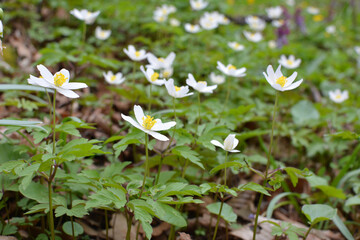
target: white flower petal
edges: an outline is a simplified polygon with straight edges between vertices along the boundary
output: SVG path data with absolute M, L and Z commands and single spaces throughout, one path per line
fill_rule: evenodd
M 57 91 L 61 94 L 62 94 L 67 97 L 72 98 L 78 98 L 79 96 L 78 94 L 71 90 L 59 88 L 56 88 Z
M 166 136 L 159 133 L 152 131 L 150 131 L 147 133 L 156 139 L 162 141 L 167 141 L 169 140 Z
M 154 125 L 151 129 L 153 131 L 160 131 L 167 130 L 176 125 L 176 122 L 174 121 L 163 123 L 162 123 L 160 119 L 156 119 L 156 123 Z
M 121 114 L 121 116 L 124 120 L 128 122 L 135 127 L 145 132 L 145 129 L 138 123 L 132 118 L 123 114 Z
M 143 122 L 143 119 L 145 116 L 142 108 L 140 107 L 142 106 L 136 105 L 134 107 L 134 111 L 136 119 L 141 126 Z
M 42 77 L 48 81 L 48 82 L 53 83 L 54 76 L 51 73 L 44 65 L 40 64 L 41 65 L 37 65 L 37 69 L 38 69 Z
M 224 145 L 219 142 L 220 141 L 214 140 L 209 141 L 214 145 L 219 147 L 225 150 Z
M 72 89 L 70 90 L 79 89 L 86 88 L 88 87 L 87 84 L 78 82 L 73 82 L 66 84 L 65 86 L 65 84 L 60 88 L 67 89 Z

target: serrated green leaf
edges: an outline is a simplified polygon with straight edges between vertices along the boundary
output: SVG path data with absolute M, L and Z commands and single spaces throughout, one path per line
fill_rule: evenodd
M 225 168 L 225 167 L 227 168 L 232 167 L 236 167 L 236 169 L 239 169 L 243 167 L 243 164 L 240 163 L 235 161 L 231 161 L 233 162 L 229 162 L 223 163 L 217 166 L 210 171 L 211 176 L 213 174 L 214 174 L 219 171 Z
M 302 207 L 302 211 L 308 220 L 310 221 L 311 225 L 313 225 L 319 222 L 327 220 L 332 220 L 335 216 L 337 212 L 337 209 L 335 209 L 327 205 L 321 204 L 313 204 L 311 205 L 305 205 Z
M 223 206 L 220 217 L 221 216 L 225 221 L 232 223 L 230 222 L 236 222 L 237 216 L 234 212 L 231 206 L 225 203 L 223 203 Z M 218 215 L 220 210 L 221 204 L 220 202 L 216 202 L 208 205 L 205 207 L 212 213 Z
M 200 155 L 198 153 L 190 149 L 190 147 L 186 146 L 176 146 L 176 147 L 172 149 L 172 153 L 174 153 L 174 154 L 182 157 L 189 160 L 189 161 L 203 169 L 205 169 L 203 165 L 200 161 L 200 159 L 196 156 Z

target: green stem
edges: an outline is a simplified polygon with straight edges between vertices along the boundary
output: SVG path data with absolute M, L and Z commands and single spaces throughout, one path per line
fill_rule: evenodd
M 49 195 L 48 193 L 49 201 L 49 224 L 51 235 L 51 240 L 55 240 L 54 225 L 53 209 L 52 206 L 52 182 L 50 179 L 48 182 L 48 187 Z M 51 167 L 52 169 L 52 166 Z M 52 173 L 52 170 L 51 171 Z
M 109 227 L 108 220 L 108 214 L 106 208 L 105 210 L 105 220 L 106 234 L 106 240 L 108 240 L 108 231 Z
M 312 229 L 314 225 L 311 225 L 306 233 L 304 237 L 304 240 L 306 240 L 308 236 L 310 233 L 310 232 Z
M 200 92 L 198 92 L 198 113 L 197 124 L 197 128 L 196 129 L 198 133 L 198 130 L 200 122 L 201 109 L 201 105 Z
M 182 174 L 182 178 L 186 177 L 185 176 L 185 172 L 187 168 L 188 164 L 188 159 L 186 159 L 185 164 L 183 168 Z
M 53 129 L 53 153 L 55 156 L 56 142 L 56 136 L 55 132 L 56 122 L 56 112 L 55 108 L 56 104 L 56 93 L 57 93 L 56 89 L 54 89 L 53 104 L 53 127 L 52 125 Z
M 230 86 L 231 88 L 230 82 L 228 79 L 227 87 L 227 91 L 226 95 L 225 104 L 224 106 L 227 106 L 229 100 L 230 94 L 230 88 L 231 90 Z
M 225 160 L 224 176 L 224 185 L 227 186 L 227 169 L 226 165 L 228 156 L 228 151 L 226 151 Z
M 161 171 L 163 160 L 163 155 L 161 155 L 160 158 L 160 162 L 158 167 L 158 171 L 155 183 L 156 186 L 158 184 L 159 178 Z
M 136 81 L 135 83 L 136 79 L 135 77 L 136 69 L 136 63 L 134 60 L 133 65 L 133 74 L 134 82 L 133 82 L 135 87 L 136 83 Z
M 20 135 L 31 145 L 33 151 L 34 149 L 36 152 L 35 145 L 31 142 L 33 141 L 30 141 L 28 137 L 24 134 L 19 131 L 21 130 L 19 130 L 16 132 Z
M 127 229 L 126 240 L 130 240 L 131 234 L 132 221 L 132 217 L 128 212 L 127 216 L 128 214 L 127 221 Z
M 71 223 L 72 233 L 73 240 L 75 240 L 75 238 L 74 225 L 73 218 L 74 217 L 70 216 Z
M 276 95 L 274 107 L 273 112 L 272 127 L 271 136 L 268 154 L 267 161 L 267 163 L 264 178 L 263 186 L 266 187 L 268 175 L 269 168 L 271 160 L 272 148 L 274 132 L 275 120 L 276 110 L 278 102 L 278 95 L 279 95 L 278 91 L 276 91 Z M 255 218 L 253 233 L 253 240 L 256 240 L 257 227 L 258 223 L 258 218 L 260 213 L 260 209 L 263 198 L 263 194 L 261 192 L 259 200 L 257 207 L 257 210 Z
M 213 239 L 213 240 L 217 239 L 216 238 L 218 227 L 220 220 L 222 210 L 224 201 L 223 197 L 222 199 L 219 212 L 217 219 L 217 220 L 214 232 Z
M 141 190 L 139 198 L 141 198 L 142 194 L 143 194 L 146 178 L 149 170 L 148 169 L 148 135 L 149 134 L 145 133 L 145 150 L 146 154 L 145 165 L 145 169 L 143 181 Z
M 86 39 L 86 27 L 87 29 L 86 24 L 84 20 L 83 25 L 82 40 L 84 45 L 85 45 Z
M 113 110 L 114 100 L 115 96 L 114 96 L 113 92 L 111 92 L 110 97 L 111 98 L 110 101 L 110 109 L 109 118 L 110 124 L 109 129 L 111 137 L 112 135 L 112 130 L 113 124 L 112 120 Z
M 176 131 L 176 124 L 173 129 L 172 135 L 170 139 L 169 143 L 164 152 L 165 153 L 167 152 L 170 147 L 172 142 L 173 142 L 175 133 Z M 176 110 L 175 105 L 175 98 L 173 98 L 173 110 L 175 122 L 177 122 Z
M 152 89 L 152 85 L 150 82 L 149 93 L 149 98 L 148 111 L 150 114 L 151 108 L 151 101 Z

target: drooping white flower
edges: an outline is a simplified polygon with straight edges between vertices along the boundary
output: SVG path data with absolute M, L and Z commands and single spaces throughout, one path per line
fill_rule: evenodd
M 111 71 L 106 72 L 108 73 L 103 72 L 103 75 L 107 83 L 114 85 L 118 85 L 124 82 L 125 81 L 125 77 L 122 76 L 124 75 L 120 72 L 119 72 L 114 75 L 115 74 Z
M 196 11 L 202 10 L 203 9 L 207 7 L 209 3 L 207 1 L 201 0 L 190 0 L 190 4 L 192 9 Z
M 136 61 L 141 61 L 147 58 L 148 54 L 144 49 L 137 51 L 133 45 L 129 45 L 127 50 L 125 47 L 123 51 L 125 52 L 125 53 L 131 60 Z
M 176 27 L 180 26 L 180 24 L 181 24 L 179 20 L 175 18 L 171 18 L 169 21 L 171 26 Z
M 231 152 L 240 152 L 239 150 L 235 150 L 236 146 L 238 145 L 239 141 L 236 137 L 235 139 L 235 134 L 229 134 L 224 141 L 224 144 L 223 144 L 216 140 L 211 140 L 211 143 L 216 146 L 221 148 L 226 151 Z
M 185 30 L 190 33 L 196 33 L 200 31 L 201 30 L 199 25 L 195 24 L 194 25 L 189 23 L 186 23 L 184 26 Z
M 218 85 L 224 83 L 225 81 L 225 76 L 221 75 L 217 75 L 213 72 L 211 72 L 211 74 L 209 76 L 210 80 L 214 83 Z
M 294 83 L 293 83 L 297 75 L 297 72 L 295 72 L 289 77 L 288 78 L 284 76 L 283 75 L 281 71 L 281 64 L 277 69 L 275 73 L 273 69 L 273 68 L 270 64 L 267 68 L 267 75 L 264 71 L 263 73 L 266 79 L 271 86 L 275 89 L 281 91 L 286 91 L 291 90 L 296 88 L 302 83 L 303 79 L 300 80 Z
M 245 21 L 249 26 L 252 30 L 257 31 L 261 31 L 265 28 L 266 24 L 264 20 L 256 16 L 249 16 L 245 18 Z
M 276 48 L 276 41 L 272 40 L 271 39 L 268 43 L 269 48 L 273 49 Z
M 158 58 L 153 54 L 148 52 L 147 59 L 150 64 L 146 66 L 155 70 L 171 68 L 174 60 L 175 60 L 176 54 L 173 52 L 172 52 L 165 58 Z
M 284 25 L 285 23 L 286 22 L 282 19 L 278 20 L 274 20 L 272 21 L 272 25 L 277 28 L 278 28 Z
M 166 136 L 159 133 L 156 131 L 162 131 L 167 130 L 176 125 L 176 122 L 172 121 L 170 122 L 164 123 L 159 119 L 155 119 L 147 114 L 146 117 L 143 111 L 143 110 L 139 105 L 135 105 L 134 107 L 134 111 L 136 119 L 136 121 L 132 118 L 123 114 L 121 114 L 122 118 L 130 123 L 130 124 L 146 133 L 157 139 L 161 141 L 167 141 L 169 140 Z
M 310 14 L 314 15 L 319 14 L 320 10 L 318 8 L 311 6 L 310 6 L 306 8 L 307 12 Z
M 330 25 L 325 28 L 327 29 L 325 29 L 328 34 L 334 34 L 336 31 L 336 27 L 334 25 Z
M 201 81 L 197 82 L 193 76 L 192 74 L 188 74 L 188 79 L 186 79 L 186 84 L 190 86 L 194 89 L 198 91 L 198 92 L 205 93 L 212 93 L 213 91 L 213 90 L 217 88 L 217 85 L 209 86 L 207 86 L 207 82 L 205 81 Z
M 189 88 L 188 86 L 184 86 L 178 87 L 174 85 L 174 80 L 170 78 L 169 80 L 165 82 L 165 86 L 170 96 L 171 96 L 175 98 L 182 98 L 188 96 L 193 95 L 193 92 L 189 93 Z
M 99 27 L 96 27 L 95 31 L 95 35 L 97 39 L 104 40 L 108 39 L 109 38 L 111 34 L 111 30 L 105 30 L 98 26 Z
M 166 68 L 161 70 L 160 73 L 160 77 L 163 78 L 170 78 L 173 74 L 173 69 L 171 66 L 170 68 Z
M 74 9 L 70 11 L 71 14 L 80 20 L 85 21 L 86 24 L 93 24 L 95 20 L 100 13 L 100 11 L 92 12 L 89 11 L 85 9 L 80 10 L 76 9 Z
M 243 45 L 238 43 L 239 42 L 228 42 L 228 46 L 234 50 L 236 51 L 240 51 L 244 50 L 244 46 Z
M 236 77 L 242 77 L 246 75 L 246 69 L 245 67 L 238 69 L 233 65 L 231 64 L 229 64 L 226 66 L 219 61 L 217 63 L 217 67 L 220 71 L 229 76 Z
M 281 55 L 280 60 L 278 62 L 284 67 L 288 69 L 294 69 L 298 67 L 299 67 L 300 63 L 301 63 L 301 59 L 296 59 L 294 55 L 290 55 L 288 58 L 284 55 Z
M 266 9 L 267 14 L 270 19 L 276 19 L 280 18 L 283 12 L 283 9 L 279 6 L 274 6 L 276 7 L 271 7 Z
M 333 91 L 329 91 L 329 95 L 330 99 L 336 103 L 340 103 L 348 99 L 349 97 L 348 91 L 346 90 L 342 91 L 339 89 L 337 89 Z
M 69 71 L 65 69 L 61 69 L 60 71 L 55 73 L 55 75 L 52 75 L 51 73 L 45 66 L 41 65 L 37 65 L 37 69 L 40 71 L 41 77 L 37 77 L 30 75 L 30 78 L 28 79 L 28 83 L 34 85 L 40 86 L 42 87 L 54 89 L 61 94 L 65 95 L 66 97 L 73 98 L 77 98 L 80 96 L 73 91 L 72 90 L 85 88 L 89 87 L 84 83 L 74 82 L 70 83 L 69 81 L 70 79 L 70 75 Z
M 202 28 L 207 30 L 211 30 L 217 28 L 219 24 L 217 20 L 218 20 L 218 19 L 211 16 L 210 16 L 205 15 L 200 18 L 199 23 Z
M 0 21 L 0 37 L 3 37 L 3 24 L 1 20 Z
M 243 31 L 245 37 L 250 41 L 254 42 L 258 42 L 262 40 L 263 38 L 262 34 L 258 32 L 254 33 L 249 32 L 247 31 Z
M 159 73 L 155 72 L 152 68 L 148 68 L 145 70 L 144 66 L 140 66 L 140 69 L 143 73 L 148 81 L 152 84 L 160 86 L 164 84 L 167 81 L 164 79 L 159 79 Z

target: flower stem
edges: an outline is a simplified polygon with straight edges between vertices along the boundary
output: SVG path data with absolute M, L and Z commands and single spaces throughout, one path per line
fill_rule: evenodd
M 174 137 L 176 130 L 176 124 L 173 129 L 173 132 L 168 145 L 165 150 L 164 153 L 166 153 L 174 139 Z M 173 105 L 174 117 L 176 123 L 177 121 L 176 111 L 175 104 L 175 98 L 173 98 Z
M 311 225 L 306 233 L 304 237 L 304 240 L 306 240 L 308 236 L 310 233 L 310 232 L 312 229 L 314 225 Z
M 144 177 L 141 190 L 139 198 L 141 198 L 142 194 L 144 190 L 145 183 L 147 175 L 149 170 L 148 169 L 148 135 L 149 134 L 145 133 L 145 149 L 146 155 L 145 164 L 145 168 Z
M 55 139 L 56 135 L 55 133 L 56 123 L 56 112 L 55 108 L 56 102 L 56 89 L 54 90 L 53 103 L 53 127 L 52 125 L 53 129 L 53 153 L 55 156 L 56 142 L 56 137 Z
M 227 169 L 226 165 L 228 156 L 228 151 L 226 151 L 225 160 L 224 176 L 224 185 L 227 186 Z
M 217 239 L 216 238 L 218 227 L 220 220 L 221 215 L 224 201 L 224 200 L 222 197 L 219 213 L 217 219 L 217 220 L 214 232 L 213 239 L 213 240 Z
M 51 235 L 51 240 L 55 240 L 54 225 L 53 209 L 52 206 L 52 183 L 50 179 L 48 182 L 48 188 L 49 212 L 49 224 Z M 52 166 L 51 167 L 52 169 Z M 52 170 L 51 171 L 52 173 Z
M 198 129 L 200 122 L 201 109 L 201 105 L 200 92 L 198 92 L 198 113 L 197 126 L 196 130 L 198 131 Z
M 158 167 L 158 171 L 155 183 L 156 186 L 158 184 L 159 178 L 161 171 L 163 160 L 163 155 L 161 154 L 160 158 L 160 162 Z
M 278 104 L 278 95 L 279 95 L 278 91 L 276 91 L 276 95 L 273 113 L 272 126 L 271 136 L 270 141 L 269 149 L 267 159 L 267 163 L 264 178 L 263 186 L 266 187 L 268 175 L 268 173 L 270 165 L 272 150 L 273 139 L 274 133 L 275 120 L 277 104 Z M 257 227 L 258 223 L 258 218 L 260 213 L 260 209 L 263 198 L 263 194 L 261 192 L 259 200 L 257 207 L 257 210 L 255 218 L 253 233 L 253 240 L 256 240 Z
M 151 99 L 152 89 L 152 85 L 150 82 L 149 93 L 149 99 L 148 110 L 150 113 L 151 109 Z
M 108 220 L 108 214 L 106 208 L 105 210 L 105 221 L 106 235 L 106 240 L 108 240 L 108 231 L 109 227 Z
M 83 24 L 83 28 L 82 37 L 83 45 L 85 45 L 86 39 L 86 27 L 87 29 L 86 24 L 84 20 Z

